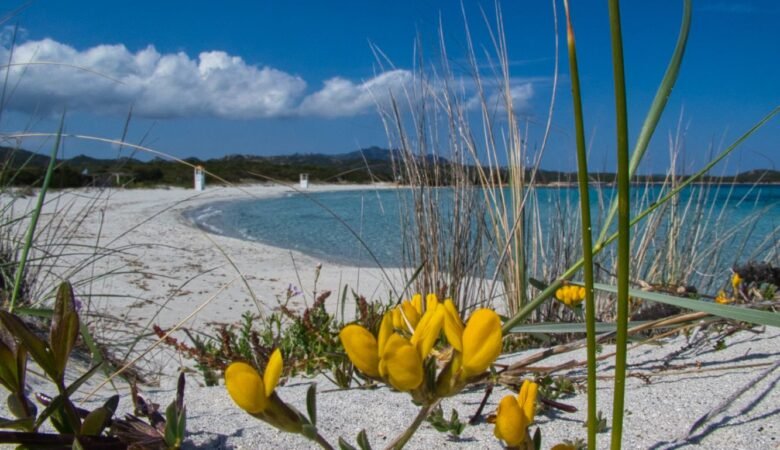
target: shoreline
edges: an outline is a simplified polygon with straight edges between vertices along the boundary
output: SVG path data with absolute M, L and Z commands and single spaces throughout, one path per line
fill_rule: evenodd
M 290 300 L 289 307 L 302 308 L 313 301 L 316 266 L 323 264 L 316 285 L 318 294 L 326 290 L 339 293 L 345 284 L 369 298 L 384 288 L 387 282 L 379 269 L 352 266 L 315 258 L 303 253 L 263 243 L 210 233 L 199 228 L 181 214 L 185 211 L 211 202 L 280 196 L 297 191 L 289 186 L 259 184 L 239 187 L 211 187 L 199 193 L 191 189 L 99 190 L 74 190 L 48 193 L 39 228 L 60 234 L 69 233 L 70 241 L 60 246 L 64 253 L 77 254 L 63 257 L 57 269 L 47 274 L 42 286 L 51 291 L 61 278 L 71 280 L 79 298 L 89 299 L 91 312 L 105 313 L 130 322 L 132 326 L 146 326 L 153 321 L 164 328 L 173 326 L 197 307 L 203 309 L 185 325 L 202 329 L 212 323 L 232 323 L 238 321 L 245 311 L 265 313 L 274 308 L 291 285 L 305 293 Z M 320 192 L 357 189 L 352 185 L 312 185 L 306 192 Z M 37 197 L 13 198 L 15 211 L 29 211 Z M 77 229 L 56 228 L 57 220 L 79 218 Z M 101 248 L 90 254 L 69 250 L 75 247 L 95 246 L 97 241 Z M 336 309 L 335 295 L 326 304 L 329 310 Z M 379 185 L 365 188 L 383 189 L 389 186 Z M 96 280 L 89 280 L 100 274 L 109 274 Z

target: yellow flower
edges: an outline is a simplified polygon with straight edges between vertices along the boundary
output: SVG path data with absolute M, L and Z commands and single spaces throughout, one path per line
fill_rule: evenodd
M 384 349 L 380 364 L 380 372 L 383 378 L 387 379 L 390 385 L 402 392 L 412 391 L 421 385 L 423 380 L 423 361 L 420 357 L 417 350 L 413 344 L 403 337 L 397 334 L 392 334 L 389 338 Z
M 715 299 L 715 302 L 719 304 L 728 304 L 734 301 L 730 298 L 726 296 L 725 292 L 722 290 L 718 292 L 718 294 Z
M 453 348 L 459 352 L 463 352 L 463 345 L 462 336 L 465 329 L 458 312 L 451 299 L 446 299 L 444 303 L 445 320 L 444 321 L 444 329 L 447 340 Z
M 494 311 L 487 309 L 481 309 L 474 312 L 464 328 L 456 311 L 451 303 L 449 307 L 445 301 L 445 320 L 444 327 L 446 336 L 453 348 L 452 358 L 438 377 L 436 388 L 437 395 L 441 397 L 454 395 L 462 389 L 471 378 L 481 374 L 488 369 L 500 354 L 502 347 L 502 336 L 500 319 Z
M 731 283 L 734 290 L 736 292 L 743 281 L 742 277 L 736 272 L 735 271 L 732 277 L 731 282 Z
M 252 366 L 243 362 L 235 362 L 229 365 L 225 372 L 225 383 L 229 394 L 237 405 L 251 414 L 261 413 L 268 407 L 270 398 L 278 382 L 282 370 L 283 362 L 280 350 L 276 349 L 272 354 L 268 362 L 266 369 L 262 378 Z
M 574 307 L 584 300 L 586 292 L 584 287 L 575 285 L 565 285 L 556 290 L 555 295 L 556 299 L 571 307 Z
M 505 441 L 508 446 L 513 447 L 518 446 L 525 441 L 527 434 L 527 429 L 533 421 L 535 412 L 535 405 L 538 389 L 538 385 L 532 381 L 525 380 L 517 396 L 507 395 L 500 402 L 496 414 L 494 434 L 497 438 Z
M 479 309 L 472 314 L 462 334 L 462 358 L 463 378 L 468 378 L 483 373 L 495 361 L 500 354 L 502 346 L 502 338 L 501 323 L 497 314 L 489 309 Z
M 393 326 L 397 329 L 405 329 L 410 330 L 416 327 L 423 313 L 422 308 L 422 298 L 421 294 L 415 294 L 411 300 L 405 300 L 397 307 L 393 309 Z
M 410 341 L 393 331 L 395 316 L 391 311 L 384 315 L 380 328 L 378 340 L 364 327 L 354 324 L 348 325 L 340 331 L 340 338 L 349 358 L 358 369 L 369 377 L 385 380 L 399 391 L 411 391 L 421 386 L 423 378 L 423 362 L 432 348 L 441 331 L 443 319 L 443 311 L 438 314 L 432 311 L 422 317 Z

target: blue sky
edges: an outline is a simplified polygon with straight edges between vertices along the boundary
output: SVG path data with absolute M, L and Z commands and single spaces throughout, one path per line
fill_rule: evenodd
M 55 131 L 59 115 L 66 107 L 68 132 L 118 139 L 131 106 L 134 110 L 127 139 L 178 157 L 210 158 L 231 154 L 340 153 L 374 145 L 389 146 L 376 106 L 407 87 L 416 66 L 415 38 L 419 36 L 424 65 L 430 72 L 440 61 L 438 25 L 443 24 L 448 54 L 454 76 L 468 86 L 464 22 L 459 2 L 414 0 L 390 2 L 238 1 L 218 7 L 212 2 L 125 2 L 55 1 L 35 3 L 3 24 L 1 60 L 9 61 L 13 26 L 19 26 L 13 58 L 14 63 L 41 61 L 70 64 L 90 71 L 59 65 L 42 64 L 12 67 L 0 133 L 7 135 L 21 130 Z M 662 171 L 668 164 L 669 134 L 674 132 L 681 116 L 685 131 L 683 168 L 691 171 L 707 161 L 709 153 L 728 144 L 780 103 L 780 5 L 773 1 L 701 1 L 695 1 L 692 31 L 682 71 L 645 163 L 644 171 Z M 539 147 L 550 101 L 555 56 L 552 6 L 549 1 L 501 1 L 516 105 L 528 122 L 527 142 L 531 151 Z M 614 123 L 611 62 L 606 2 L 574 1 L 573 7 L 592 167 L 605 170 L 614 169 Z M 676 41 L 683 8 L 680 1 L 622 2 L 632 142 L 637 133 Z M 571 104 L 562 7 L 558 2 L 561 41 L 559 83 L 551 137 L 542 159 L 543 168 L 574 170 Z M 761 167 L 780 168 L 780 119 L 775 119 L 732 156 L 725 171 L 732 172 Z M 494 3 L 465 1 L 464 6 L 485 77 L 491 75 L 481 49 L 493 50 L 481 10 L 494 19 Z M 65 157 L 83 153 L 98 157 L 116 157 L 116 148 L 69 140 L 65 148 Z M 34 150 L 47 148 L 39 141 L 28 140 L 23 146 Z M 464 88 L 465 101 L 474 93 Z M 372 44 L 384 54 L 379 59 Z

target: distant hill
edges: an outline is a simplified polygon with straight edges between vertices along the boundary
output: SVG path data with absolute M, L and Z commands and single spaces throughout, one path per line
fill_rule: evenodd
M 363 183 L 371 181 L 396 181 L 395 173 L 401 167 L 403 160 L 401 151 L 370 147 L 341 154 L 301 154 L 266 156 L 233 154 L 204 161 L 194 158 L 185 159 L 189 164 L 205 166 L 213 176 L 208 183 L 221 183 L 220 179 L 233 183 L 278 180 L 293 182 L 297 181 L 300 173 L 308 173 L 313 182 L 334 182 Z M 133 187 L 156 185 L 188 186 L 192 184 L 192 169 L 186 165 L 157 158 L 149 161 L 142 161 L 134 158 L 100 159 L 82 155 L 58 162 L 53 187 L 99 186 L 118 185 Z M 0 163 L 4 169 L 0 173 L 0 181 L 4 184 L 36 186 L 40 184 L 49 161 L 47 156 L 21 149 L 0 147 Z M 780 183 L 780 172 L 772 170 L 752 170 L 732 176 L 720 177 L 704 177 L 708 182 Z M 537 170 L 534 180 L 537 184 L 574 183 L 577 179 L 576 173 L 544 170 Z M 429 170 L 436 166 L 446 173 L 452 163 L 445 158 L 426 156 L 424 166 Z M 610 183 L 615 181 L 615 173 L 590 173 L 591 180 Z M 665 175 L 643 175 L 635 178 L 635 182 L 660 182 L 665 179 Z M 476 180 L 476 167 L 466 169 L 473 174 L 472 179 Z M 529 180 L 531 173 L 530 169 L 526 175 Z

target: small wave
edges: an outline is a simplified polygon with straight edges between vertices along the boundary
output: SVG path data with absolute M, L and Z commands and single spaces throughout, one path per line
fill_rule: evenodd
M 224 214 L 221 209 L 215 208 L 209 206 L 200 211 L 196 211 L 193 218 L 197 222 L 202 222 L 210 218 L 216 216 Z

